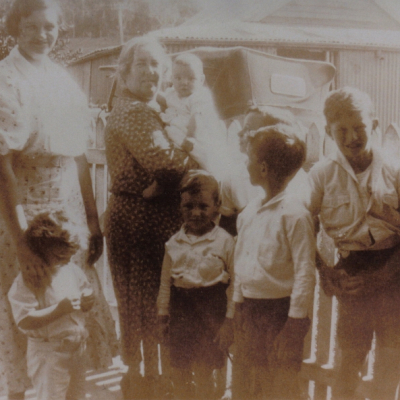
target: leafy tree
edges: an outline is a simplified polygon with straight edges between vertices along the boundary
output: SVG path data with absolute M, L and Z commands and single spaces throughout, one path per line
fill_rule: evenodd
M 68 47 L 69 37 L 115 37 L 119 35 L 119 12 L 122 17 L 122 29 L 125 38 L 142 35 L 152 30 L 178 25 L 196 13 L 199 9 L 200 0 L 60 0 L 64 11 L 66 24 L 51 55 L 54 60 L 63 64 L 75 59 L 80 56 L 79 50 L 73 52 Z M 10 7 L 12 0 L 0 0 L 0 59 L 6 57 L 15 44 L 15 40 L 8 35 L 5 29 L 5 17 Z

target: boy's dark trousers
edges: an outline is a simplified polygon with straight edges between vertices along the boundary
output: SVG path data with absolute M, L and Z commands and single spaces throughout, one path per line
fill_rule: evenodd
M 396 271 L 400 266 L 400 245 L 394 248 L 382 250 L 370 251 L 350 252 L 349 257 L 340 259 L 334 269 L 344 269 L 350 276 L 360 275 L 365 278 L 365 290 L 357 295 L 338 294 L 339 314 L 337 326 L 337 335 L 340 351 L 336 382 L 332 390 L 333 399 L 357 399 L 356 390 L 360 382 L 359 373 L 362 369 L 371 346 L 374 332 L 376 336 L 376 346 L 374 376 L 370 398 L 378 400 L 393 399 L 400 376 L 400 274 L 393 273 L 391 277 L 385 284 L 374 278 L 377 272 L 387 273 L 387 270 Z
M 274 355 L 273 342 L 287 321 L 290 304 L 290 296 L 280 299 L 245 299 L 243 303 L 238 306 L 235 316 L 235 352 L 232 367 L 232 400 L 255 399 L 286 399 L 295 400 L 301 398 L 298 382 L 298 374 L 302 361 L 302 357 L 283 368 L 277 365 Z M 302 354 L 301 348 L 298 354 Z

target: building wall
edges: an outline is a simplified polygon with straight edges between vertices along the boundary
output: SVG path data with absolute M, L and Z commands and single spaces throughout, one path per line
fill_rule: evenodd
M 370 51 L 343 50 L 337 52 L 334 56 L 334 63 L 337 68 L 336 87 L 353 86 L 368 93 L 371 97 L 375 105 L 378 118 L 381 126 L 385 129 L 390 124 L 394 122 L 400 125 L 400 52 Z
M 374 101 L 381 126 L 385 128 L 391 123 L 395 122 L 400 126 L 400 52 L 388 51 L 353 50 L 336 50 L 331 53 L 331 62 L 336 66 L 337 70 L 334 87 L 354 86 L 367 92 Z M 95 105 L 100 105 L 107 103 L 112 83 L 112 77 L 110 71 L 99 70 L 100 66 L 117 64 L 117 55 L 101 57 L 69 67 L 71 72 L 83 89 L 91 103 Z M 240 43 L 230 42 L 207 42 L 172 41 L 164 43 L 168 53 L 179 52 L 206 45 L 216 47 L 228 47 L 240 45 Z M 246 43 L 246 46 L 272 54 L 280 54 L 280 48 L 257 44 Z M 321 49 L 321 52 L 316 52 L 316 59 L 320 59 L 320 54 L 327 49 Z M 287 45 L 285 49 L 287 54 Z

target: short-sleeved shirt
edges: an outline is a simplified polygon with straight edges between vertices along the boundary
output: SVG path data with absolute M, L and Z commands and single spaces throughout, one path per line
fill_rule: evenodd
M 371 215 L 370 211 L 373 206 L 378 208 L 384 203 L 397 210 L 399 206 L 400 190 L 400 165 L 398 161 L 384 155 L 377 149 L 373 149 L 373 159 L 371 165 L 370 186 L 368 198 L 366 200 L 364 193 L 366 189 L 360 182 L 349 163 L 340 151 L 317 163 L 309 172 L 309 180 L 311 188 L 311 196 L 309 208 L 314 215 L 319 215 L 322 224 L 328 235 L 334 239 L 336 247 L 340 250 L 375 250 L 389 248 L 398 243 L 399 230 L 388 222 Z
M 67 265 L 58 267 L 55 273 L 52 277 L 52 282 L 45 290 L 44 294 L 36 296 L 24 283 L 21 273 L 17 276 L 8 294 L 14 318 L 17 325 L 28 316 L 31 311 L 47 308 L 58 303 L 65 298 L 80 298 L 83 290 L 90 287 L 90 285 L 81 269 L 72 262 Z M 62 316 L 54 321 L 43 327 L 36 329 L 28 329 L 22 330 L 28 337 L 55 340 L 67 339 L 78 342 L 87 337 L 85 325 L 85 318 L 82 311 L 78 310 Z
M 91 118 L 87 104 L 87 100 L 77 84 L 64 69 L 47 58 L 43 62 L 39 67 L 32 64 L 23 57 L 16 46 L 11 52 L 8 57 L 0 62 L 0 154 L 6 154 L 11 150 L 22 151 L 24 155 L 33 156 L 47 154 L 69 156 L 79 156 L 85 152 L 91 127 Z
M 234 241 L 233 237 L 222 228 L 216 226 L 209 232 L 201 236 L 196 236 L 186 235 L 184 225 L 179 232 L 172 236 L 165 246 L 165 254 L 162 269 L 160 289 L 157 302 L 159 314 L 164 315 L 168 314 L 171 283 L 175 286 L 188 289 L 212 286 L 220 282 L 225 283 L 230 283 L 228 291 L 228 314 L 231 318 L 233 314 L 232 292 L 233 294 L 233 263 Z

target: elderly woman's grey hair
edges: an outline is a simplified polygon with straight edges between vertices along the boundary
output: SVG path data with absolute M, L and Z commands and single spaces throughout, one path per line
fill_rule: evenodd
M 118 61 L 118 65 L 116 73 L 117 78 L 120 84 L 124 85 L 124 82 L 130 71 L 134 58 L 135 52 L 140 48 L 144 48 L 144 47 L 153 49 L 159 56 L 159 61 L 164 67 L 164 74 L 166 73 L 169 64 L 165 49 L 161 43 L 155 38 L 148 36 L 144 36 L 140 37 L 135 37 L 125 43 L 123 47 Z M 160 79 L 164 79 L 165 77 L 161 75 Z
M 33 13 L 37 11 L 45 10 L 49 8 L 53 8 L 57 11 L 58 17 L 58 23 L 61 28 L 63 21 L 63 12 L 60 4 L 58 0 L 14 0 L 6 19 L 6 28 L 8 33 L 16 39 L 19 35 L 19 28 L 20 22 L 22 18 L 27 18 Z

